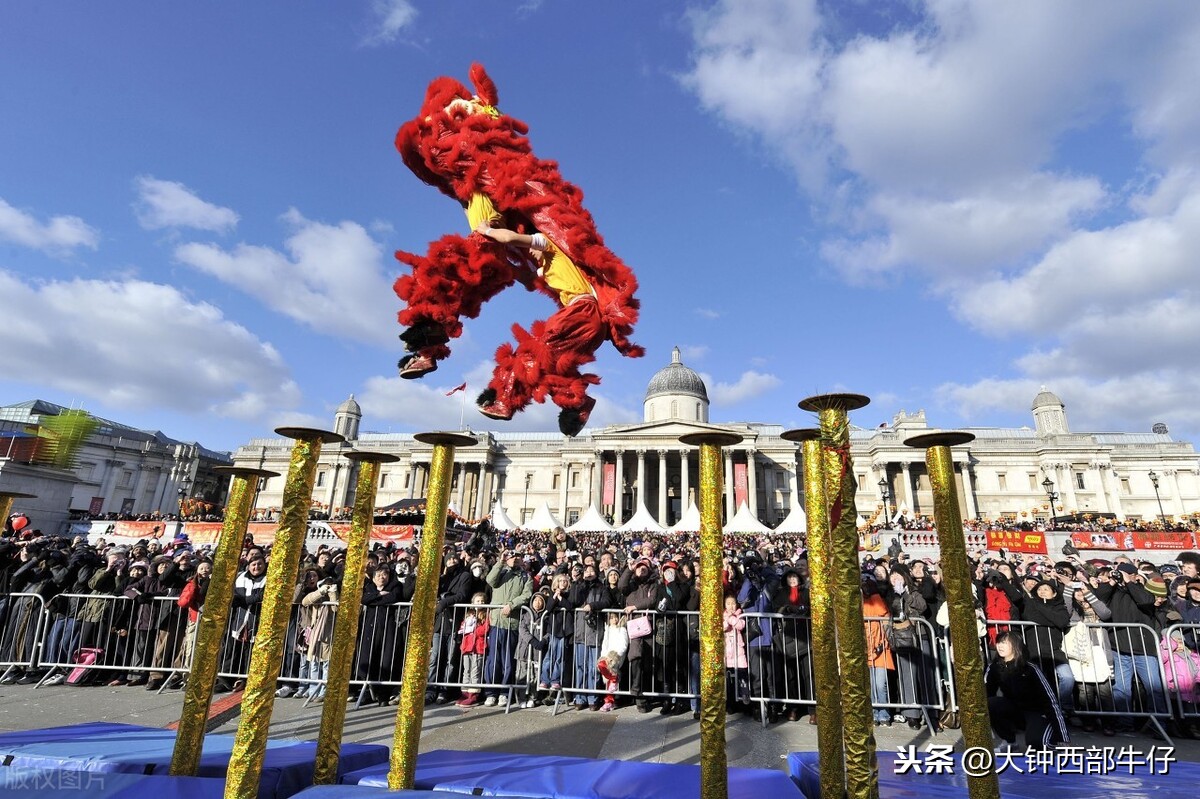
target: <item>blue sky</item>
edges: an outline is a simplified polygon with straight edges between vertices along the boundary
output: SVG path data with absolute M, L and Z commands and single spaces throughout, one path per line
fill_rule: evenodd
M 634 338 L 648 349 L 641 361 L 601 350 L 594 426 L 640 419 L 644 386 L 677 344 L 710 386 L 712 420 L 810 424 L 795 403 L 811 393 L 849 389 L 874 398 L 853 420 L 866 428 L 922 407 L 934 426 L 1032 424 L 1028 404 L 1043 383 L 1064 398 L 1074 430 L 1146 430 L 1164 420 L 1178 439 L 1200 433 L 1200 315 L 1195 313 L 1200 232 L 1200 5 L 1189 2 L 829 3 L 788 0 L 608 3 L 351 0 L 340 3 L 7 3 L 0 11 L 0 292 L 7 320 L 0 334 L 0 400 L 43 398 L 224 450 L 286 422 L 330 426 L 333 409 L 352 391 L 364 406 L 364 430 L 412 431 L 458 427 L 461 397 L 443 394 L 466 380 L 473 396 L 486 383 L 491 355 L 516 321 L 524 325 L 553 313 L 551 301 L 516 287 L 491 301 L 438 371 L 417 382 L 398 380 L 394 249 L 419 251 L 446 232 L 466 232 L 459 207 L 408 173 L 391 143 L 397 127 L 417 111 L 429 79 L 445 73 L 464 80 L 473 59 L 485 64 L 499 88 L 501 110 L 529 123 L 533 148 L 579 186 L 605 240 L 638 274 L 644 315 Z M 554 430 L 556 409 L 546 404 L 504 425 L 466 411 L 473 429 Z

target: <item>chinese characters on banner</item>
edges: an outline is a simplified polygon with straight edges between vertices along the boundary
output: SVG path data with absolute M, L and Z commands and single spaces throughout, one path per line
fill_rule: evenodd
M 1048 551 L 1046 538 L 1044 533 L 1039 531 L 1031 531 L 989 530 L 987 534 L 988 543 L 987 548 L 993 551 L 1004 549 L 1011 552 L 1046 555 Z
M 1139 549 L 1168 550 L 1188 550 L 1195 549 L 1197 544 L 1193 533 L 1184 531 L 1167 531 L 1163 532 L 1132 532 L 1133 545 Z

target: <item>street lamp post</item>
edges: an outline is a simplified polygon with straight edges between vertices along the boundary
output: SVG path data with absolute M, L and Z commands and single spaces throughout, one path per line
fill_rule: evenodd
M 1053 529 L 1055 517 L 1055 503 L 1059 497 L 1058 493 L 1054 491 L 1054 484 L 1047 476 L 1041 484 L 1049 500 L 1050 505 L 1048 525 L 1048 529 Z
M 1164 527 L 1166 526 L 1165 515 L 1162 504 L 1159 488 L 1159 481 L 1158 476 L 1152 469 L 1148 475 L 1154 490 L 1159 511 L 1159 518 Z
M 533 473 L 527 473 L 525 477 L 525 490 L 522 509 L 522 514 L 521 525 L 524 526 L 527 519 L 527 513 L 528 495 Z
M 884 528 L 890 530 L 891 526 L 889 500 L 890 496 L 889 486 L 885 477 L 881 477 L 878 483 L 880 490 L 883 503 L 885 525 L 884 523 Z

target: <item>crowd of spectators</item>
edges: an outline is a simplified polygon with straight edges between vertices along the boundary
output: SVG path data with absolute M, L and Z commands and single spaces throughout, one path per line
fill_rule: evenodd
M 442 549 L 428 702 L 491 706 L 550 702 L 603 712 L 631 704 L 638 712 L 697 713 L 698 633 L 689 613 L 698 610 L 699 535 L 496 531 L 485 525 Z M 1067 725 L 1107 734 L 1130 731 L 1154 715 L 1176 735 L 1194 736 L 1200 685 L 1200 555 L 1187 551 L 1163 566 L 1118 555 L 1109 560 L 1026 556 L 975 552 L 971 563 L 981 644 L 988 659 L 994 718 L 1005 719 L 1002 738 L 1021 728 L 1032 745 L 1066 739 Z M 175 688 L 186 680 L 197 619 L 203 608 L 212 568 L 210 548 L 193 546 L 185 535 L 127 545 L 26 533 L 0 537 L 0 663 L 20 663 L 40 644 L 42 666 L 8 668 L 0 683 L 64 682 L 73 663 L 80 683 Z M 730 707 L 769 723 L 816 719 L 813 710 L 808 560 L 801 536 L 727 535 L 721 579 Z M 942 641 L 948 624 L 940 563 L 895 551 L 863 558 L 861 580 L 875 721 L 878 725 L 949 723 L 926 711 L 944 702 L 949 655 Z M 379 702 L 396 701 L 415 581 L 418 546 L 375 545 L 368 557 L 353 679 Z M 279 695 L 323 699 L 336 609 L 344 577 L 345 551 L 321 544 L 302 555 Z M 239 690 L 255 637 L 271 551 L 247 538 L 242 550 L 222 655 L 218 691 Z M 631 619 L 653 611 L 653 631 L 636 636 Z M 1048 703 L 1014 687 L 1042 679 Z

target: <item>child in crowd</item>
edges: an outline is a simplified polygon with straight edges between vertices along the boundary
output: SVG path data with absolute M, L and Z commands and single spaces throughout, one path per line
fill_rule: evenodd
M 625 623 L 624 615 L 620 613 L 608 613 L 607 622 L 599 651 L 603 653 L 597 664 L 598 671 L 605 681 L 606 694 L 601 712 L 610 712 L 614 710 L 616 701 L 615 693 L 618 689 L 620 671 L 623 666 L 629 645 L 629 638 Z
M 546 651 L 546 634 L 543 627 L 546 613 L 546 595 L 542 592 L 535 592 L 530 599 L 530 613 L 521 614 L 516 655 L 516 683 L 526 685 L 526 694 L 525 707 L 532 708 L 536 703 L 538 687 L 537 682 L 538 674 L 536 664 L 537 654 Z
M 462 655 L 463 683 L 463 697 L 456 704 L 461 707 L 471 707 L 479 703 L 482 686 L 484 659 L 486 654 L 489 625 L 488 611 L 480 607 L 476 609 L 467 609 L 458 632 L 461 636 L 460 651 Z M 471 604 L 477 606 L 483 606 L 486 601 L 486 595 L 481 591 L 472 595 Z
M 724 654 L 727 673 L 727 684 L 731 689 L 727 694 L 740 706 L 747 706 L 749 702 L 748 663 L 746 646 L 743 633 L 746 623 L 735 596 L 727 595 L 724 601 L 723 626 L 724 638 Z

